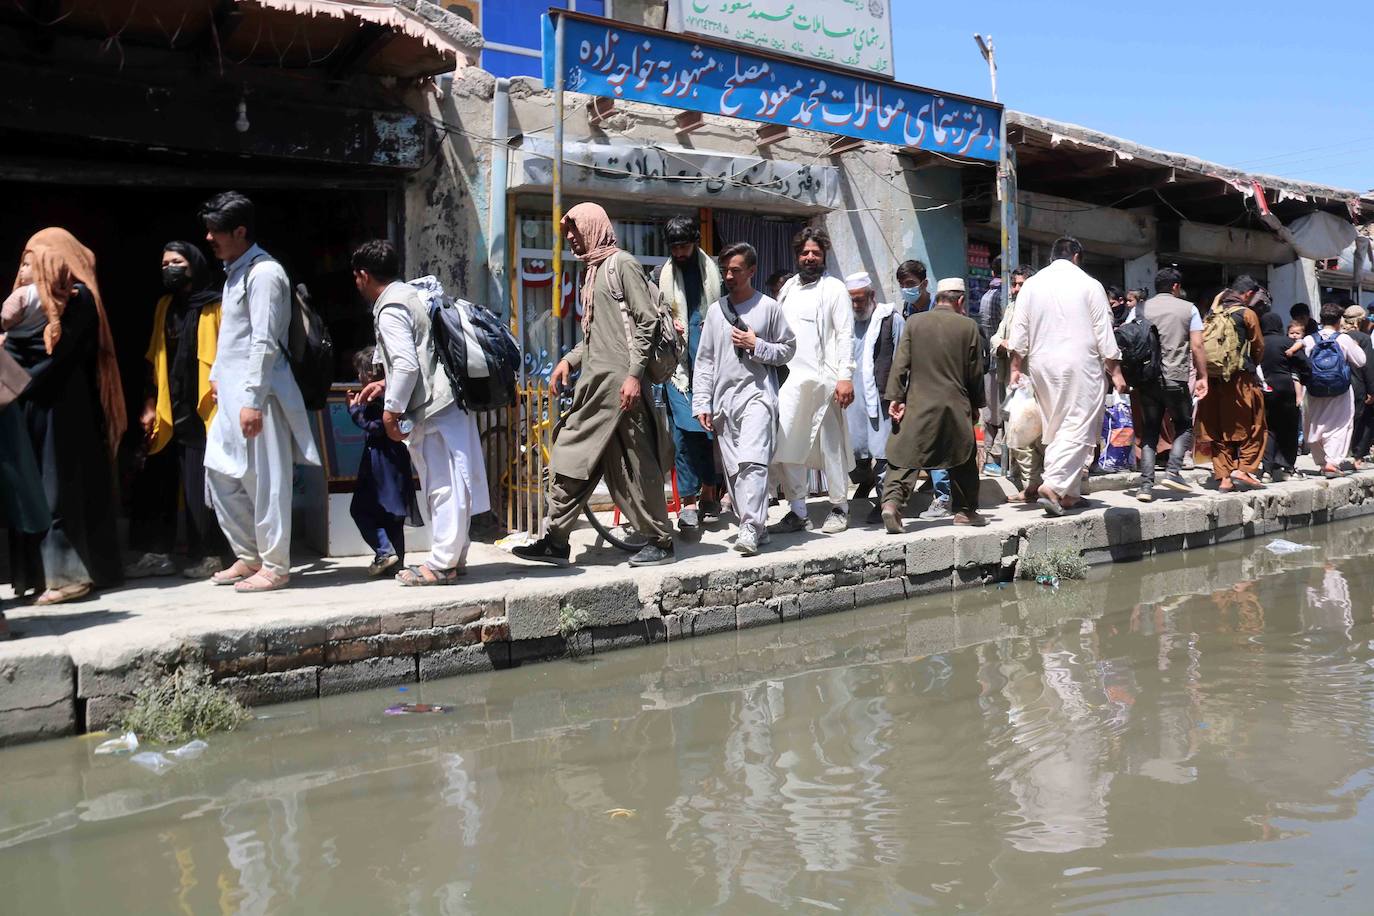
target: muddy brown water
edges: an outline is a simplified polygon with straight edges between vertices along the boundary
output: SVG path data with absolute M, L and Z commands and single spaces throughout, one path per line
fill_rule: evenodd
M 1255 541 L 1096 570 L 1086 583 L 992 588 L 768 628 L 479 676 L 259 710 L 244 732 L 211 737 L 209 751 L 158 776 L 123 758 L 92 756 L 99 738 L 74 738 L 0 751 L 0 909 L 7 913 L 416 913 L 1104 912 L 1371 912 L 1374 814 L 1367 797 L 1374 780 L 1374 564 L 1374 530 L 1354 522 L 1303 533 L 1318 548 L 1280 558 Z M 419 701 L 456 706 L 449 714 L 385 716 L 385 706 Z

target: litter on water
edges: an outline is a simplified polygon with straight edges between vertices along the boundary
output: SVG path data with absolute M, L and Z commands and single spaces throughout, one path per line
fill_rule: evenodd
M 167 752 L 168 755 L 179 760 L 187 760 L 194 759 L 202 755 L 209 746 L 205 741 L 197 739 L 190 742 L 180 747 Z
M 1057 576 L 1049 575 L 1041 575 L 1036 578 L 1036 583 L 1058 589 L 1059 587 L 1059 579 Z
M 156 774 L 161 775 L 175 766 L 174 762 L 160 752 L 142 752 L 130 758 L 132 762 Z
M 619 808 L 608 809 L 605 813 L 613 819 L 624 819 L 633 818 L 636 814 L 635 809 Z
M 1308 550 L 1317 549 L 1313 546 L 1300 544 L 1284 539 L 1279 538 L 1272 541 L 1265 545 L 1267 550 L 1276 555 L 1285 555 Z
M 422 703 L 392 705 L 384 710 L 386 715 L 403 715 L 429 713 L 450 713 L 454 707 Z
M 104 755 L 130 753 L 137 750 L 139 742 L 135 732 L 129 731 L 120 737 L 107 740 L 98 745 L 94 751 L 95 755 Z

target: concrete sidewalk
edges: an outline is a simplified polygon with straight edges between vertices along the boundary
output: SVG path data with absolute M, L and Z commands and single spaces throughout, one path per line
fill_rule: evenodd
M 676 565 L 632 571 L 619 550 L 593 544 L 589 527 L 574 537 L 574 569 L 529 566 L 490 544 L 473 545 L 467 578 L 452 588 L 410 589 L 365 577 L 365 559 L 323 559 L 297 571 L 291 589 L 255 596 L 184 579 L 147 580 L 79 602 L 46 609 L 8 605 L 5 613 L 21 638 L 0 645 L 0 744 L 101 728 L 117 719 L 136 687 L 180 664 L 204 663 L 221 682 L 255 705 L 521 665 L 578 651 L 597 652 L 778 622 L 1010 578 L 1021 556 L 1069 546 L 1096 563 L 1227 542 L 1374 512 L 1374 471 L 1333 481 L 1308 477 L 1233 496 L 1204 490 L 1142 504 L 1121 489 L 1123 478 L 1095 479 L 1088 507 L 1061 519 L 1049 519 L 1036 507 L 1008 505 L 1004 480 L 984 480 L 983 501 L 992 524 L 984 529 L 956 529 L 946 522 L 908 521 L 906 533 L 897 537 L 861 523 L 869 504 L 853 504 L 855 527 L 841 535 L 778 535 L 759 557 L 744 559 L 730 549 L 734 526 L 716 525 L 695 542 L 679 539 Z M 819 522 L 827 507 L 815 501 L 811 516 Z

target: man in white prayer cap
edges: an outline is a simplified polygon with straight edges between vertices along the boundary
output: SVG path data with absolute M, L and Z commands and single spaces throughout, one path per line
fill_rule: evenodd
M 847 275 L 845 282 L 853 310 L 854 400 L 846 410 L 846 419 L 856 467 L 849 477 L 858 486 L 853 498 L 862 499 L 873 493 L 872 506 L 867 521 L 871 524 L 879 521 L 883 473 L 886 467 L 886 444 L 891 431 L 888 403 L 884 398 L 897 345 L 902 332 L 903 323 L 895 304 L 878 302 L 869 273 L 862 271 Z

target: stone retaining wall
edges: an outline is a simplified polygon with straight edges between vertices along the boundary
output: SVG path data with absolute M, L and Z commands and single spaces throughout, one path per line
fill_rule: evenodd
M 115 722 L 138 686 L 181 664 L 204 664 L 218 681 L 253 706 L 513 667 L 575 653 L 595 653 L 789 621 L 1012 579 L 1019 558 L 1059 548 L 1073 548 L 1094 564 L 1226 543 L 1374 513 L 1374 472 L 1341 479 L 1296 481 L 1252 493 L 1198 495 L 1192 498 L 1094 510 L 1057 520 L 1034 515 L 982 529 L 931 528 L 857 547 L 840 538 L 827 539 L 805 559 L 765 554 L 750 562 L 732 558 L 728 569 L 701 571 L 671 566 L 655 579 L 638 572 L 586 587 L 570 580 L 545 580 L 536 591 L 389 613 L 340 612 L 337 619 L 309 625 L 223 629 L 193 641 L 155 647 L 110 666 L 97 659 L 74 660 L 57 651 L 5 656 L 0 672 L 0 744 L 103 728 Z M 580 616 L 581 629 L 564 633 L 560 628 Z

